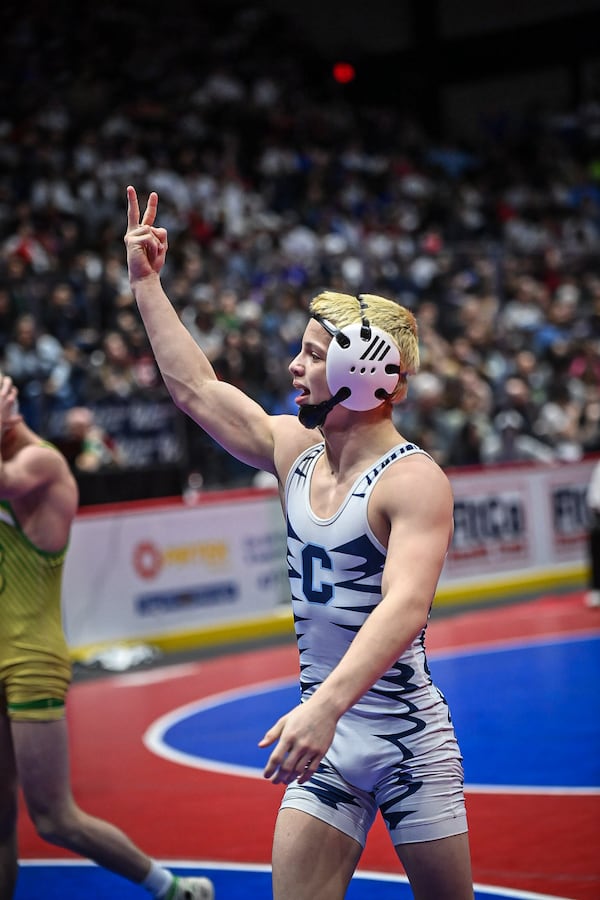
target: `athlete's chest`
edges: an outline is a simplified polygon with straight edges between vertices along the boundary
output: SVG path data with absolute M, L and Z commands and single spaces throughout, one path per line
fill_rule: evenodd
M 335 517 L 347 503 L 355 480 L 349 478 L 339 481 L 332 476 L 328 477 L 324 474 L 317 471 L 313 475 L 308 488 L 308 498 L 310 509 L 314 516 L 320 519 L 329 520 Z
M 308 475 L 308 479 L 305 488 L 310 510 L 317 519 L 330 520 L 337 517 L 349 505 L 356 505 L 356 501 L 363 495 L 362 491 L 357 492 L 359 477 L 364 470 L 363 466 L 348 470 L 341 475 L 330 470 L 326 456 L 322 454 L 316 461 Z

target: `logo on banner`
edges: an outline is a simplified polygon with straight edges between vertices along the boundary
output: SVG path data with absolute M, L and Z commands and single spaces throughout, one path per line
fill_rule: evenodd
M 135 599 L 135 609 L 139 616 L 158 616 L 194 609 L 219 606 L 235 603 L 239 600 L 240 592 L 238 583 L 233 581 L 227 581 L 222 583 L 206 584 L 161 592 L 141 595 Z
M 482 562 L 511 565 L 517 560 L 522 561 L 530 552 L 527 530 L 527 521 L 525 507 L 521 496 L 514 492 L 499 492 L 490 495 L 457 499 L 454 508 L 454 517 L 455 527 L 453 541 L 448 554 L 448 565 L 459 564 L 463 567 L 474 562 L 479 572 Z
M 149 580 L 156 578 L 165 566 L 185 566 L 200 562 L 205 565 L 214 566 L 221 566 L 228 560 L 229 548 L 223 541 L 204 542 L 166 547 L 161 549 L 153 541 L 141 541 L 133 548 L 133 568 L 142 579 Z
M 158 576 L 163 566 L 163 559 L 162 554 L 155 544 L 149 541 L 144 541 L 137 544 L 134 549 L 133 560 L 134 569 L 141 578 L 146 579 L 152 579 Z
M 571 555 L 572 551 L 579 555 L 582 545 L 586 541 L 589 528 L 589 512 L 586 499 L 587 484 L 582 484 L 576 485 L 565 485 L 554 488 L 551 495 L 554 546 L 558 554 L 564 557 Z

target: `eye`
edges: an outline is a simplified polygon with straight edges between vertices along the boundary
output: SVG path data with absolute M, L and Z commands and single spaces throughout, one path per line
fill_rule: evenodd
M 312 360 L 315 361 L 319 361 L 321 358 L 317 352 L 313 351 L 310 354 Z

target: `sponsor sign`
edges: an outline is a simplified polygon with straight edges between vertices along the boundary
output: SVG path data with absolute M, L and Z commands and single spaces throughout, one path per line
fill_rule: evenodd
M 191 507 L 177 502 L 139 509 L 136 505 L 113 512 L 103 506 L 76 517 L 66 564 L 63 593 L 65 630 L 72 648 L 122 640 L 150 640 L 154 637 L 261 619 L 288 606 L 290 597 L 287 576 L 285 526 L 276 491 L 226 492 Z M 541 572 L 550 576 L 576 564 L 583 568 L 587 561 L 587 511 L 585 495 L 595 459 L 579 463 L 459 472 L 450 474 L 455 497 L 455 531 L 439 586 L 456 588 L 528 577 Z

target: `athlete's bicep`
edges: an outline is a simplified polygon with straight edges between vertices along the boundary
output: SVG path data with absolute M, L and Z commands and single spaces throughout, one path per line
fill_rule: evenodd
M 426 465 L 411 466 L 410 476 L 396 483 L 396 490 L 386 494 L 390 525 L 386 561 L 384 568 L 382 585 L 383 595 L 391 594 L 401 600 L 428 609 L 434 595 L 452 535 L 453 521 L 453 501 L 451 489 L 446 477 L 437 467 L 431 468 Z

